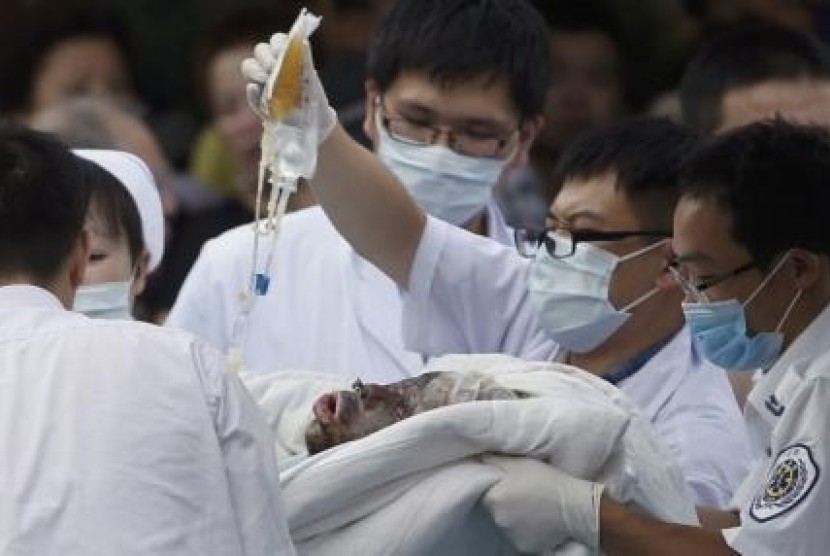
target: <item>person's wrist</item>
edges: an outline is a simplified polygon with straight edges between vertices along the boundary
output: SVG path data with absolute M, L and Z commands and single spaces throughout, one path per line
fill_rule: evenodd
M 592 500 L 593 506 L 591 516 L 592 521 L 589 524 L 590 527 L 586 545 L 595 551 L 600 551 L 600 512 L 604 489 L 604 485 L 597 483 L 592 483 Z
M 565 515 L 569 515 L 573 521 L 568 523 L 569 533 L 574 539 L 595 551 L 599 551 L 600 539 L 599 531 L 600 507 L 604 485 L 584 480 L 576 479 L 577 483 L 576 487 L 579 491 L 576 499 L 582 501 L 576 512 L 564 512 Z

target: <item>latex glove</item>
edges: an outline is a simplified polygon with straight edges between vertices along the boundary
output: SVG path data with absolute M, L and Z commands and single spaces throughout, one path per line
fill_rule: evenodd
M 482 500 L 483 505 L 490 511 L 495 522 L 522 552 L 541 553 L 549 551 L 570 540 L 580 542 L 595 551 L 599 551 L 599 507 L 603 485 L 575 478 L 549 465 L 529 457 L 485 456 L 483 462 L 499 468 L 504 472 L 503 478 L 486 492 Z
M 256 45 L 253 52 L 254 56 L 243 61 L 241 67 L 242 72 L 247 81 L 246 93 L 249 106 L 264 122 L 271 119 L 265 110 L 262 100 L 263 92 L 269 76 L 288 40 L 288 36 L 284 33 L 275 33 L 268 43 L 263 42 Z M 307 100 L 306 109 L 314 112 L 313 117 L 306 120 L 316 122 L 317 130 L 318 144 L 323 142 L 328 136 L 337 123 L 336 113 L 329 103 L 310 55 L 304 61 L 304 69 L 305 81 L 303 94 Z

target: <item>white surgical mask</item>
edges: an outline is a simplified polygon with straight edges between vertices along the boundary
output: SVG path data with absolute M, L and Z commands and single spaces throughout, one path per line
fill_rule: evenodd
M 776 265 L 743 303 L 734 298 L 715 302 L 706 301 L 682 304 L 684 315 L 696 346 L 706 359 L 723 368 L 732 371 L 753 371 L 771 367 L 779 357 L 783 346 L 784 336 L 781 330 L 804 291 L 798 290 L 782 316 L 773 332 L 761 331 L 753 334 L 748 331 L 746 309 L 759 294 L 788 259 L 788 253 Z
M 623 325 L 631 316 L 630 311 L 649 299 L 659 290 L 655 287 L 619 310 L 608 300 L 608 293 L 613 271 L 621 262 L 635 258 L 659 246 L 661 241 L 621 257 L 585 242 L 579 242 L 572 256 L 564 258 L 553 258 L 542 245 L 537 252 L 529 278 L 530 298 L 537 308 L 541 324 L 551 338 L 565 349 L 579 353 L 589 352 L 599 346 Z
M 386 167 L 395 174 L 426 213 L 457 226 L 462 226 L 484 209 L 491 195 L 492 189 L 502 173 L 508 160 L 472 157 L 461 155 L 442 145 L 421 146 L 405 144 L 392 138 L 380 123 L 380 117 L 376 117 L 379 141 L 378 139 L 377 154 Z
M 73 311 L 80 312 L 91 318 L 100 319 L 125 320 L 133 320 L 131 312 L 131 297 L 132 279 L 126 281 L 112 282 L 88 285 L 82 285 L 77 289 L 73 303 Z

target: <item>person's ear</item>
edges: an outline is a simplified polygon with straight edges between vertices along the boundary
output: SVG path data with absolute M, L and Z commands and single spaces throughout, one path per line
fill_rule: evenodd
M 801 291 L 808 290 L 814 286 L 822 277 L 824 264 L 821 256 L 813 252 L 803 249 L 794 249 L 789 253 L 790 261 L 789 265 L 797 288 Z
M 529 156 L 529 152 L 532 145 L 544 125 L 544 116 L 540 114 L 528 118 L 524 120 L 519 129 L 519 142 L 516 154 L 508 164 L 509 168 L 519 168 L 527 164 Z
M 374 80 L 369 79 L 364 82 L 364 92 L 365 90 L 364 107 L 365 111 L 363 125 L 363 131 L 371 140 L 373 144 L 377 142 L 377 126 L 375 121 L 377 112 L 377 104 L 380 94 L 380 90 L 377 84 Z
M 83 282 L 89 257 L 90 247 L 90 233 L 88 229 L 84 227 L 78 237 L 70 253 L 67 265 L 69 284 L 73 292 L 78 289 Z
M 145 248 L 142 254 L 137 258 L 131 290 L 132 297 L 136 297 L 142 293 L 146 286 L 147 279 L 149 271 L 150 252 Z

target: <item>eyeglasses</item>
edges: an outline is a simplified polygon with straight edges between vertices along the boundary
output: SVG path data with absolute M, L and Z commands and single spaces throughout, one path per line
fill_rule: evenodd
M 378 106 L 381 124 L 392 139 L 405 144 L 417 146 L 430 146 L 437 143 L 442 134 L 446 134 L 448 147 L 458 154 L 469 157 L 502 159 L 507 157 L 506 148 L 518 132 L 518 128 L 506 134 L 497 135 L 484 133 L 476 133 L 468 131 L 457 131 L 434 125 L 430 123 L 403 116 L 395 117 L 388 116 L 386 110 L 380 100 Z
M 518 252 L 524 257 L 531 258 L 535 256 L 539 249 L 543 245 L 551 257 L 559 259 L 572 256 L 575 252 L 577 244 L 581 242 L 618 241 L 632 237 L 642 237 L 665 238 L 672 237 L 670 232 L 654 230 L 628 231 L 604 231 L 585 230 L 573 231 L 563 228 L 546 228 L 542 230 L 534 230 L 517 228 L 513 234 Z
M 750 261 L 731 270 L 720 274 L 712 275 L 694 280 L 684 275 L 680 268 L 680 262 L 675 260 L 670 263 L 668 268 L 675 280 L 681 287 L 686 296 L 697 302 L 709 303 L 709 299 L 705 292 L 707 290 L 745 272 L 750 269 L 755 267 L 754 261 Z

